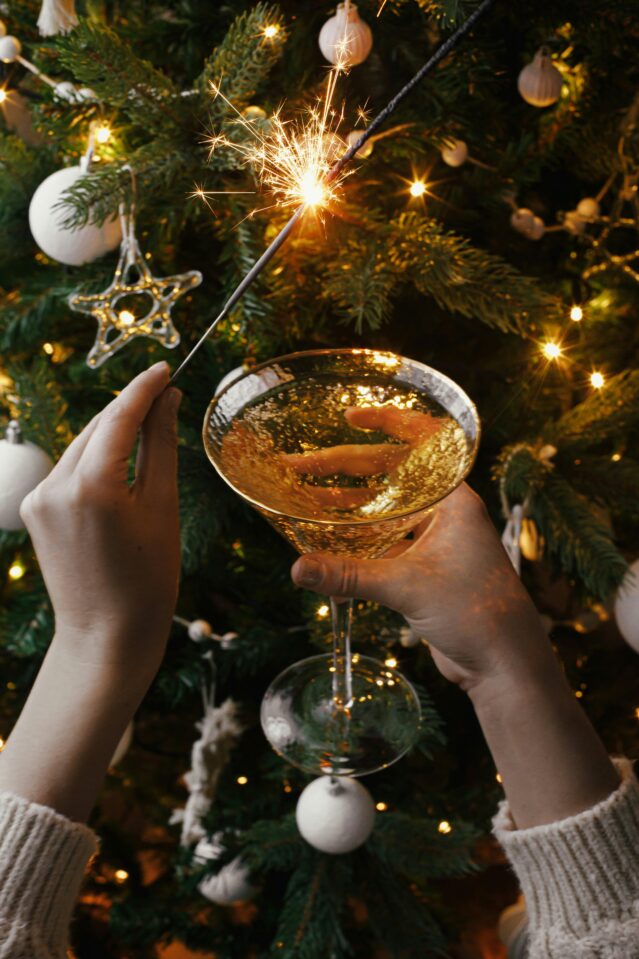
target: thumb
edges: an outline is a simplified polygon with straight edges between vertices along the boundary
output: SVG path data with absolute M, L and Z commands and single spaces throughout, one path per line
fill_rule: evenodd
M 177 464 L 177 415 L 182 397 L 181 391 L 170 387 L 157 398 L 142 425 L 140 443 L 136 467 L 136 482 L 145 488 L 165 492 L 173 492 L 176 486 Z
M 314 591 L 332 596 L 373 600 L 395 609 L 402 591 L 398 589 L 400 576 L 396 561 L 379 559 L 368 560 L 322 553 L 303 555 L 296 562 L 292 568 L 291 574 L 294 584 Z

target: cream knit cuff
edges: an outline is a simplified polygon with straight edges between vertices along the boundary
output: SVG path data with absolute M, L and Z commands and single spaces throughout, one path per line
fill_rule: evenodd
M 517 830 L 506 802 L 502 802 L 493 823 L 495 835 L 515 869 L 526 901 L 531 941 L 531 955 L 569 959 L 573 957 L 621 957 L 633 959 L 639 955 L 639 787 L 628 759 L 613 760 L 621 778 L 620 786 L 607 798 L 593 807 L 567 819 L 546 825 Z
M 0 956 L 15 959 L 66 955 L 69 923 L 88 861 L 97 849 L 97 837 L 87 826 L 73 822 L 51 809 L 10 793 L 0 791 L 0 952 Z

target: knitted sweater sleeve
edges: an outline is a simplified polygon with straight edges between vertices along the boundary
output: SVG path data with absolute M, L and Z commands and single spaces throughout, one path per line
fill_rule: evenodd
M 71 916 L 89 859 L 97 850 L 96 835 L 86 826 L 73 822 L 51 809 L 7 792 L 0 792 L 0 959 L 66 959 L 68 948 L 68 933 Z
M 639 959 L 639 787 L 629 760 L 615 760 L 621 780 L 618 789 L 597 805 L 570 818 L 543 826 L 517 830 L 506 802 L 501 803 L 493 823 L 495 834 L 514 868 L 524 894 L 528 916 L 527 959 Z

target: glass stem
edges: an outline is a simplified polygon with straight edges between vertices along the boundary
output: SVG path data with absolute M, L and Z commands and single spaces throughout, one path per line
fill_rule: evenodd
M 349 709 L 352 704 L 351 630 L 353 611 L 353 599 L 338 602 L 332 597 L 330 603 L 333 637 L 333 700 L 338 709 Z

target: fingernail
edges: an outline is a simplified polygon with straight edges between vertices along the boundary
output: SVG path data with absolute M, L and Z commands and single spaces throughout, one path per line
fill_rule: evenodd
M 151 366 L 147 372 L 154 371 L 159 371 L 161 367 L 168 375 L 169 371 L 169 367 L 167 361 L 159 361 Z
M 166 402 L 168 407 L 173 413 L 177 413 L 181 404 L 183 394 L 179 389 L 172 387 L 167 392 L 167 397 Z
M 303 558 L 297 561 L 295 571 L 295 579 L 299 585 L 311 587 L 319 585 L 323 577 L 323 567 L 318 561 L 308 558 Z

